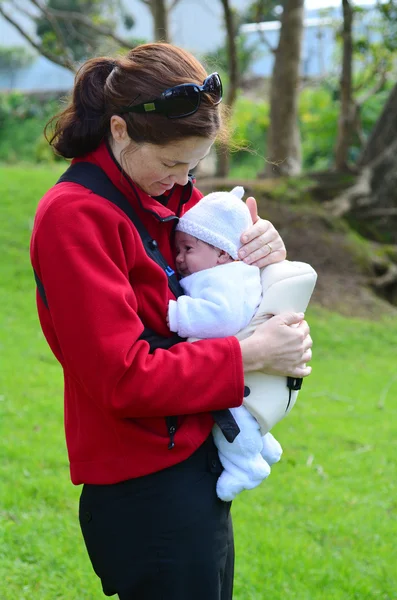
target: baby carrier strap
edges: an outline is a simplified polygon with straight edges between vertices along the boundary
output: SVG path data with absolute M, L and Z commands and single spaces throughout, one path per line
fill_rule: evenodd
M 168 278 L 169 287 L 176 297 L 184 293 L 173 269 L 169 266 L 159 250 L 156 240 L 152 239 L 131 205 L 122 193 L 111 181 L 103 170 L 97 165 L 87 162 L 80 162 L 71 165 L 56 183 L 71 182 L 79 184 L 94 192 L 96 194 L 106 199 L 121 209 L 127 215 L 134 225 L 140 236 L 147 254 L 151 258 L 164 269 Z
M 59 179 L 57 183 L 72 182 L 83 186 L 117 206 L 127 215 L 134 225 L 140 236 L 146 252 L 151 259 L 161 266 L 167 275 L 169 287 L 176 298 L 184 294 L 183 290 L 174 271 L 168 264 L 161 252 L 156 241 L 151 237 L 131 205 L 122 193 L 111 181 L 103 170 L 95 164 L 87 162 L 79 162 L 71 165 Z M 168 349 L 177 343 L 187 341 L 176 334 L 170 337 L 161 336 L 149 328 L 145 328 L 139 339 L 149 342 L 150 353 L 159 348 Z M 219 410 L 212 413 L 215 421 L 221 429 L 226 439 L 230 442 L 234 441 L 240 430 L 234 418 L 229 410 Z M 166 417 L 166 423 L 170 438 L 169 449 L 174 448 L 174 436 L 177 429 L 178 416 Z M 34 272 L 37 288 L 44 305 L 49 308 L 44 286 L 35 271 Z M 187 192 L 190 198 L 193 179 L 189 176 L 188 188 Z

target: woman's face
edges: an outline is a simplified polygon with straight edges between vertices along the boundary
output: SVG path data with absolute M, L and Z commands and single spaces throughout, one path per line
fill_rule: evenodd
M 151 196 L 159 196 L 172 189 L 175 184 L 184 185 L 188 182 L 188 174 L 209 152 L 214 140 L 200 137 L 190 137 L 162 146 L 147 143 L 139 144 L 133 143 L 126 132 L 124 119 L 114 116 L 111 122 L 111 130 L 112 134 L 111 143 L 112 150 L 116 158 L 124 170 L 141 189 Z

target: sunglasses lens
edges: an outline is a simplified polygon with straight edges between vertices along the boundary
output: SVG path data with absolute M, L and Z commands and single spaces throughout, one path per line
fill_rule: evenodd
M 200 92 L 197 86 L 193 85 L 182 85 L 174 88 L 165 95 L 164 101 L 164 107 L 166 114 L 169 118 L 176 118 L 189 115 L 195 112 L 199 106 L 200 98 Z
M 222 99 L 222 91 L 223 93 L 221 79 L 217 73 L 213 73 L 206 79 L 203 85 L 204 91 L 210 95 L 211 95 L 213 102 L 216 104 L 220 103 Z

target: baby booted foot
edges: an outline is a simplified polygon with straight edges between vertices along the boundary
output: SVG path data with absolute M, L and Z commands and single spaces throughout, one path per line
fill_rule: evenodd
M 261 454 L 265 461 L 270 465 L 272 465 L 280 460 L 283 451 L 281 446 L 279 443 L 269 431 L 267 434 L 262 437 L 263 444 L 263 448 Z

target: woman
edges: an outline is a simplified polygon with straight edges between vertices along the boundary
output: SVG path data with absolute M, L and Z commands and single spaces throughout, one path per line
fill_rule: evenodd
M 242 404 L 245 371 L 261 369 L 271 373 L 301 377 L 310 374 L 311 340 L 303 315 L 284 315 L 272 319 L 241 343 L 233 337 L 153 349 L 146 335 L 147 330 L 167 340 L 171 335 L 166 324 L 167 304 L 173 297 L 165 270 L 146 255 L 139 232 L 121 209 L 81 184 L 65 181 L 52 187 L 39 203 L 32 237 L 31 256 L 39 287 L 38 308 L 41 325 L 51 349 L 63 367 L 65 387 L 65 425 L 72 483 L 84 485 L 80 502 L 80 521 L 87 549 L 106 596 L 117 594 L 121 600 L 231 600 L 233 580 L 233 539 L 229 504 L 216 499 L 215 485 L 221 469 L 211 436 L 214 412 Z M 124 59 L 89 59 L 78 72 L 70 105 L 56 117 L 52 144 L 59 155 L 99 166 L 128 201 L 171 267 L 174 263 L 171 241 L 178 215 L 201 199 L 201 194 L 189 185 L 188 174 L 208 153 L 221 127 L 220 104 L 222 91 L 218 74 L 208 75 L 191 54 L 167 44 L 149 44 L 132 49 Z M 239 257 L 260 266 L 286 258 L 283 242 L 272 225 L 255 217 Z M 255 211 L 254 199 L 249 206 Z

